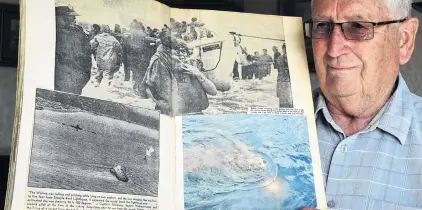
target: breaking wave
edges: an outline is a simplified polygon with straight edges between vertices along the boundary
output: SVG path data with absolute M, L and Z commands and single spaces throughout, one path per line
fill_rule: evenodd
M 315 194 L 313 188 L 313 175 L 308 141 L 306 132 L 289 132 L 307 124 L 304 118 L 291 118 L 281 119 L 277 117 L 248 116 L 244 117 L 238 115 L 227 119 L 220 119 L 216 117 L 189 117 L 184 120 L 183 140 L 184 148 L 184 197 L 185 209 L 194 210 L 245 209 L 295 209 L 306 206 L 315 207 Z M 258 119 L 260 124 L 266 126 L 257 126 Z M 233 123 L 222 123 L 230 120 Z
M 229 191 L 246 190 L 264 186 L 267 182 L 275 177 L 277 173 L 277 166 L 267 155 L 252 150 L 244 143 L 237 141 L 231 141 L 227 144 L 222 144 L 218 146 L 198 147 L 188 148 L 184 150 L 184 163 L 185 181 L 192 183 L 197 183 L 205 186 L 210 185 L 214 185 L 212 194 L 227 193 L 227 189 L 232 189 Z M 189 187 L 185 192 L 190 193 Z M 190 190 L 196 191 L 199 189 L 195 188 Z

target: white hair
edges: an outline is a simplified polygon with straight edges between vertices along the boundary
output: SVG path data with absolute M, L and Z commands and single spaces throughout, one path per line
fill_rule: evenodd
M 400 18 L 409 17 L 411 16 L 412 4 L 412 0 L 384 0 L 385 2 L 385 4 L 388 9 L 390 13 L 392 18 Z
M 412 4 L 412 0 L 384 0 L 386 8 L 388 9 L 391 15 L 391 18 L 400 18 L 409 17 L 411 16 Z M 312 0 L 311 3 L 311 8 L 313 8 L 313 4 L 314 0 Z

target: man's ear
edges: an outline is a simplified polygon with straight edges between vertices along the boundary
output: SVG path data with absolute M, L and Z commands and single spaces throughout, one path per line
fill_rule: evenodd
M 399 56 L 400 65 L 403 65 L 407 63 L 410 59 L 414 50 L 416 34 L 417 34 L 419 24 L 419 20 L 416 18 L 411 18 L 403 22 L 400 28 L 400 46 L 399 44 L 400 50 L 400 58 Z

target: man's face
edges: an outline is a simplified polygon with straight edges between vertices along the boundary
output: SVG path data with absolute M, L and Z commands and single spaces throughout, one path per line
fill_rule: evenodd
M 345 97 L 353 101 L 360 100 L 372 100 L 377 99 L 380 95 L 385 94 L 394 82 L 397 76 L 399 65 L 399 42 L 397 29 L 398 25 L 390 24 L 392 25 L 379 26 L 374 28 L 374 39 L 362 41 L 354 40 L 347 40 L 341 32 L 340 26 L 335 26 L 330 38 L 324 39 L 313 39 L 313 45 L 315 65 L 321 88 L 327 98 L 331 101 L 340 99 Z M 328 21 L 335 22 L 358 21 L 370 21 L 375 22 L 393 20 L 384 4 L 384 0 L 314 0 L 313 4 L 312 17 L 313 21 Z
M 67 27 L 72 27 L 76 25 L 76 17 L 71 15 L 60 15 L 62 16 L 57 16 L 57 20 L 59 25 Z
M 267 55 L 267 51 L 265 50 L 263 50 L 263 54 L 266 55 Z
M 71 15 L 67 16 L 65 16 L 65 19 L 68 25 L 73 26 L 76 24 L 76 17 Z

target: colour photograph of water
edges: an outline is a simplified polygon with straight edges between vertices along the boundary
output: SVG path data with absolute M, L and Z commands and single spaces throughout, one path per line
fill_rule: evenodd
M 184 201 L 185 209 L 197 210 L 238 209 L 252 210 L 265 209 L 300 209 L 304 207 L 316 207 L 316 202 L 312 164 L 309 148 L 308 128 L 305 116 L 263 115 L 233 114 L 226 115 L 207 115 L 183 116 L 182 125 L 183 132 L 184 176 Z

